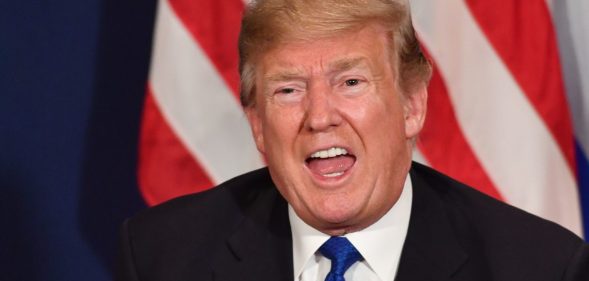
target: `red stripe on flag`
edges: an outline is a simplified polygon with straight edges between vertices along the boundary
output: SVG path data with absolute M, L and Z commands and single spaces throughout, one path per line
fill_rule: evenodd
M 565 95 L 554 29 L 549 11 L 545 0 L 514 1 L 510 0 L 484 1 L 466 0 L 467 4 L 479 25 L 522 89 L 549 129 L 552 135 L 560 147 L 572 170 L 575 171 L 574 148 L 571 117 Z
M 438 70 L 434 68 L 432 78 L 428 89 L 429 93 L 428 98 L 428 112 L 424 127 L 421 133 L 417 144 L 424 156 L 431 166 L 448 175 L 476 188 L 481 191 L 497 199 L 502 200 L 501 196 L 481 165 L 464 136 L 456 118 L 446 87 Z
M 198 1 L 192 0 L 168 0 L 173 10 L 180 19 L 215 66 L 217 70 L 237 97 L 239 81 L 238 66 L 238 53 L 237 46 L 241 17 L 244 7 L 242 0 L 202 0 Z
M 154 205 L 178 196 L 205 190 L 213 186 L 212 182 L 183 144 L 179 140 L 168 124 L 154 100 L 151 87 L 148 86 L 143 112 L 139 144 L 138 179 L 141 192 L 145 201 L 150 205 Z

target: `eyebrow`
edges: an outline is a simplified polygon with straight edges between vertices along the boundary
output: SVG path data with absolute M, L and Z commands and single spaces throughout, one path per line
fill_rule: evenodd
M 354 58 L 346 58 L 338 60 L 330 64 L 328 68 L 329 70 L 328 72 L 332 74 L 335 73 L 339 73 L 347 71 L 356 67 L 366 62 L 366 59 L 363 57 L 356 57 Z
M 264 77 L 266 81 L 277 82 L 291 80 L 299 80 L 303 79 L 303 77 L 301 73 L 296 71 L 290 70 L 286 70 L 284 71 L 283 71 L 271 74 Z
M 327 74 L 341 73 L 354 68 L 365 63 L 367 60 L 363 57 L 355 57 L 353 58 L 344 58 L 336 61 L 329 64 Z M 292 80 L 304 80 L 304 74 L 296 70 L 292 69 L 293 70 L 287 70 L 281 71 L 264 76 L 265 80 L 273 82 L 276 82 Z

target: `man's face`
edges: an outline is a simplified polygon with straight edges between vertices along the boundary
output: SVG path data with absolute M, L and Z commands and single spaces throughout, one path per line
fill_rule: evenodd
M 400 195 L 411 161 L 411 138 L 417 135 L 423 124 L 427 94 L 424 86 L 417 92 L 404 96 L 397 90 L 391 58 L 384 29 L 377 25 L 370 25 L 357 32 L 343 33 L 331 38 L 305 42 L 285 43 L 264 54 L 256 66 L 256 81 L 255 106 L 246 109 L 258 149 L 264 154 L 273 180 L 281 193 L 305 222 L 319 230 L 332 235 L 339 235 L 365 228 L 377 220 L 392 207 Z

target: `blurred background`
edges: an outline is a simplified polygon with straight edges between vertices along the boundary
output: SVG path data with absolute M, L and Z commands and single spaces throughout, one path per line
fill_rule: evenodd
M 144 208 L 182 194 L 203 190 L 241 173 L 264 165 L 254 147 L 235 95 L 238 85 L 236 40 L 243 3 L 239 0 L 160 0 L 132 1 L 94 0 L 78 1 L 21 0 L 0 2 L 0 246 L 0 280 L 111 280 L 116 253 L 119 227 L 123 220 Z M 416 30 L 436 69 L 430 87 L 429 118 L 416 150 L 416 159 L 474 186 L 489 195 L 556 222 L 583 236 L 589 226 L 589 169 L 585 152 L 589 150 L 589 22 L 589 4 L 583 0 L 477 1 L 411 0 Z
M 138 192 L 136 176 L 138 134 L 147 78 L 156 5 L 156 0 L 134 1 L 90 0 L 86 1 L 59 1 L 26 0 L 22 1 L 1 1 L 0 6 L 0 153 L 0 280 L 110 280 L 118 238 L 118 229 L 122 221 L 145 206 Z

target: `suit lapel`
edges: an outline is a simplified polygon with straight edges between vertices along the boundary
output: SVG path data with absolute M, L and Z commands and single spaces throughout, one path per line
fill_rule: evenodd
M 247 280 L 293 280 L 292 239 L 286 202 L 276 190 L 269 178 L 265 186 L 251 198 L 237 199 L 242 201 L 244 218 L 224 247 L 220 248 L 212 258 L 213 280 L 224 281 Z M 413 203 L 409 229 L 403 249 L 396 281 L 423 280 L 449 280 L 462 266 L 467 261 L 468 257 L 459 244 L 453 231 L 438 191 L 434 191 L 423 177 L 412 169 L 411 176 L 413 187 Z
M 402 253 L 396 281 L 419 280 L 449 280 L 453 274 L 457 272 L 469 257 L 462 249 L 454 233 L 440 197 L 425 180 L 412 169 L 411 176 L 413 187 L 413 200 L 411 217 L 407 236 Z
M 292 241 L 286 201 L 280 195 L 275 188 L 266 188 L 258 193 L 254 201 L 243 204 L 245 216 L 241 224 L 227 241 L 227 246 L 219 250 L 213 261 L 214 280 L 225 281 L 246 280 L 292 280 L 293 276 L 292 261 Z

